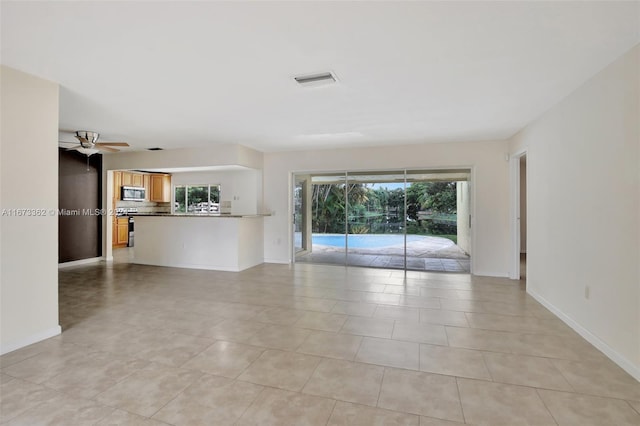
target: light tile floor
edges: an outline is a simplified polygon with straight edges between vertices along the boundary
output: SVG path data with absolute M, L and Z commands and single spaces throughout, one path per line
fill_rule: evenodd
M 257 425 L 445 425 L 468 424 L 491 425 L 640 425 L 640 384 L 526 294 L 523 282 L 463 275 L 356 268 L 304 264 L 260 266 L 240 273 L 191 270 L 118 263 L 85 266 L 59 271 L 62 335 L 0 357 L 0 423 L 11 425 Z

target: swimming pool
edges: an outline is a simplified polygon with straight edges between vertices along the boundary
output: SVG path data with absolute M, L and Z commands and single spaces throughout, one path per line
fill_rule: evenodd
M 348 246 L 351 248 L 378 248 L 404 244 L 404 235 L 400 234 L 350 234 L 348 237 Z M 312 234 L 312 243 L 314 244 L 337 247 L 345 247 L 345 234 Z M 407 235 L 407 242 L 418 241 L 423 236 L 415 235 Z

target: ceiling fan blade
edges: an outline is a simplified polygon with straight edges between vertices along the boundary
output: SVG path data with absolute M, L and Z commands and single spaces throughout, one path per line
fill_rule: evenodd
M 101 142 L 94 144 L 97 146 L 119 146 L 128 147 L 129 145 L 128 143 L 124 142 Z
M 82 145 L 76 145 L 76 146 L 64 148 L 67 150 L 74 150 L 80 148 L 82 148 Z
M 98 146 L 98 144 L 96 144 L 96 149 L 101 150 L 99 151 L 114 152 L 118 152 L 121 151 L 117 149 L 104 146 Z

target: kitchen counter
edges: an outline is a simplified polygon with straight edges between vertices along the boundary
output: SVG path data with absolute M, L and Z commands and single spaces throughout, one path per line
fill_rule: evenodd
M 135 218 L 135 238 L 134 263 L 162 266 L 229 271 L 241 271 L 264 262 L 264 231 L 263 218 L 269 214 L 186 214 L 134 213 L 130 215 Z M 201 218 L 223 218 L 226 220 L 205 220 Z

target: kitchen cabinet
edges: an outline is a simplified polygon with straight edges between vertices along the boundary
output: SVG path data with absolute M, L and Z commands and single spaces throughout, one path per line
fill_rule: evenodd
M 152 174 L 150 177 L 150 201 L 155 202 L 171 202 L 171 179 L 170 175 L 156 174 Z
M 121 198 L 122 175 L 123 172 L 119 171 L 118 171 L 114 171 L 114 186 L 113 191 L 115 200 L 120 200 Z M 114 209 L 115 207 L 115 202 L 114 204 Z
M 143 173 L 132 173 L 132 186 L 137 187 L 143 187 L 144 183 Z
M 129 226 L 128 221 L 128 217 L 117 217 L 115 220 L 116 227 L 115 238 L 114 242 L 113 247 L 126 247 L 128 242 Z
M 133 174 L 130 172 L 123 171 L 122 174 L 122 186 L 134 186 L 132 178 L 133 178 Z
M 150 201 L 151 189 L 150 178 L 151 180 L 151 175 L 147 174 L 143 174 L 143 186 L 145 189 L 145 201 Z

